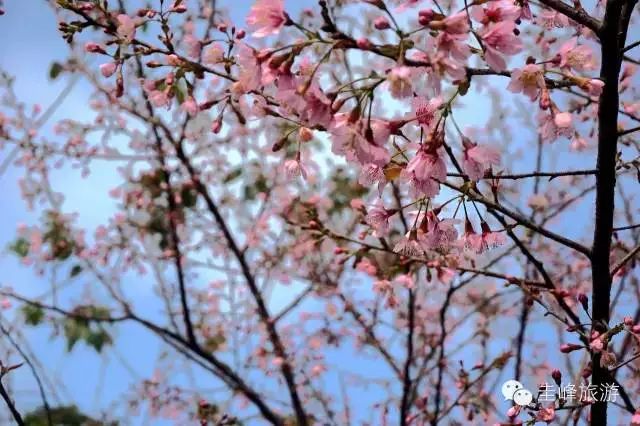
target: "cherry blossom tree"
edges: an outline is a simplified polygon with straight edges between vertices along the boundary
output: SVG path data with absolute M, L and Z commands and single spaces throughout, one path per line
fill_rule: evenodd
M 1 76 L 0 143 L 6 166 L 21 170 L 20 188 L 27 208 L 41 214 L 41 222 L 19 224 L 11 250 L 26 265 L 51 280 L 37 296 L 20 292 L 20 282 L 1 289 L 3 343 L 15 356 L 3 360 L 0 381 L 19 368 L 43 374 L 14 335 L 21 326 L 50 328 L 72 351 L 82 344 L 102 353 L 117 347 L 116 330 L 133 323 L 165 343 L 155 375 L 141 379 L 121 401 L 134 415 L 141 408 L 180 424 L 368 425 L 519 424 L 640 424 L 639 397 L 640 280 L 636 267 L 640 244 L 638 206 L 640 108 L 636 0 L 611 0 L 585 4 L 555 0 L 325 0 L 304 2 L 301 13 L 287 13 L 294 0 L 255 0 L 244 22 L 234 22 L 216 1 L 56 0 L 60 35 L 69 43 L 69 59 L 51 64 L 50 77 L 86 82 L 92 120 L 62 119 L 48 133 L 40 129 L 50 110 L 21 102 L 8 69 Z M 70 210 L 64 200 L 75 188 L 56 186 L 52 176 L 64 169 L 88 179 L 99 162 L 117 164 L 112 173 L 118 183 L 107 193 L 116 207 L 95 230 L 81 227 L 78 219 L 93 212 Z M 500 385 L 510 379 L 522 381 L 533 396 L 524 404 L 504 400 Z M 0 385 L 0 392 L 16 423 L 23 424 L 20 400 Z M 130 290 L 143 282 L 154 288 L 154 301 L 140 300 Z M 196 372 L 208 390 L 176 379 L 187 370 Z M 48 411 L 47 385 L 41 385 L 44 412 Z

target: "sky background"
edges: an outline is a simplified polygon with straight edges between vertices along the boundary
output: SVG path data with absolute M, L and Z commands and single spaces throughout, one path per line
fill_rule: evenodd
M 56 393 L 49 396 L 51 405 L 74 403 L 91 416 L 108 409 L 110 404 L 129 390 L 131 381 L 153 376 L 158 351 L 164 346 L 157 339 L 138 327 L 126 326 L 117 331 L 113 348 L 100 356 L 80 343 L 70 354 L 66 351 L 64 339 L 51 339 L 51 329 L 26 329 L 18 331 L 28 337 L 30 348 L 47 371 L 56 373 L 46 375 L 55 382 Z M 15 89 L 19 99 L 28 105 L 39 104 L 44 108 L 48 107 L 69 82 L 67 75 L 52 82 L 47 75 L 52 61 L 66 59 L 68 46 L 58 33 L 56 17 L 44 0 L 7 0 L 5 4 L 5 15 L 0 18 L 0 40 L 4 40 L 0 53 L 0 67 L 16 77 Z M 3 195 L 0 224 L 0 286 L 9 286 L 25 294 L 39 294 L 47 283 L 31 269 L 22 265 L 6 248 L 15 238 L 18 223 L 36 223 L 40 214 L 27 211 L 16 184 L 21 171 L 10 167 L 0 178 L 0 191 Z M 113 164 L 97 164 L 89 178 L 83 181 L 78 170 L 64 169 L 53 175 L 54 187 L 71 189 L 66 192 L 65 211 L 81 211 L 77 223 L 90 230 L 102 223 L 114 212 L 114 201 L 105 195 L 111 187 L 118 183 Z M 87 84 L 79 81 L 71 93 L 43 128 L 43 135 L 51 135 L 51 124 L 62 118 L 90 119 L 93 115 L 86 106 Z M 28 369 L 22 368 L 11 375 L 13 390 L 19 408 L 24 412 L 40 404 L 39 394 Z M 232 2 L 224 0 L 217 2 L 223 6 L 234 4 L 230 12 L 235 22 L 243 22 L 251 1 L 241 0 Z M 138 301 L 152 296 L 149 286 L 132 276 L 129 288 L 139 293 Z M 161 421 L 148 419 L 143 413 L 131 424 L 165 424 Z M 0 152 L 0 165 L 7 159 L 8 149 Z M 5 424 L 3 420 L 4 406 L 0 410 L 0 424 Z M 19 356 L 11 361 L 20 362 Z

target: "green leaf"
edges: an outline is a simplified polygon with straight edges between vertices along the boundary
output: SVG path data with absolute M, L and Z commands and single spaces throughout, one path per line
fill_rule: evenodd
M 63 70 L 63 66 L 58 62 L 53 62 L 50 67 L 49 72 L 49 78 L 53 80 L 55 80 L 60 74 Z
M 105 345 L 108 345 L 112 343 L 112 340 L 110 336 L 106 331 L 101 329 L 101 330 L 95 332 L 91 332 L 86 336 L 85 340 L 88 345 L 94 348 L 96 352 L 100 353 Z
M 22 312 L 25 318 L 25 323 L 32 326 L 36 326 L 40 324 L 44 318 L 45 314 L 43 309 L 38 306 L 27 304 L 22 307 Z
M 10 245 L 9 249 L 22 259 L 27 256 L 29 252 L 30 247 L 30 243 L 25 238 L 19 237 L 14 243 Z
M 184 92 L 180 86 L 181 85 L 177 84 L 173 86 L 173 89 L 179 104 L 181 104 L 185 101 L 185 97 L 186 97 Z
M 81 265 L 77 265 L 77 264 L 71 268 L 69 276 L 72 278 L 78 275 L 82 272 L 83 269 Z
M 70 318 L 65 320 L 64 325 L 64 332 L 67 339 L 67 351 L 71 351 L 77 342 L 89 334 L 90 330 L 86 322 L 82 322 L 74 318 Z
M 224 177 L 223 182 L 224 183 L 228 183 L 234 180 L 242 175 L 242 168 L 236 168 L 230 172 Z
M 213 336 L 208 338 L 205 342 L 205 348 L 210 352 L 216 352 L 220 347 L 222 345 L 226 343 L 226 338 L 221 334 L 217 334 Z

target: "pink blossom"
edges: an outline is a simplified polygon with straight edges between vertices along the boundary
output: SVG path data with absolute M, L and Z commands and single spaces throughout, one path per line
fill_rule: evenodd
M 630 426 L 640 426 L 640 409 L 638 410 L 636 410 L 635 414 L 632 416 Z
M 373 164 L 367 164 L 362 167 L 357 181 L 363 186 L 367 187 L 371 186 L 376 183 L 378 184 L 378 192 L 381 194 L 385 185 L 386 185 L 387 181 L 383 168 L 377 165 Z
M 399 287 L 398 290 L 407 289 L 411 289 L 415 288 L 415 282 L 411 275 L 407 274 L 402 274 L 400 275 L 399 275 L 394 279 L 393 284 L 397 287 Z
M 436 39 L 437 53 L 446 54 L 458 61 L 465 61 L 470 56 L 471 52 L 469 45 L 466 42 L 468 35 L 466 34 L 450 34 L 445 32 L 441 32 Z
M 615 353 L 612 351 L 603 350 L 601 354 L 600 363 L 601 367 L 605 368 L 609 368 L 615 366 L 617 363 L 617 359 Z
M 261 65 L 257 58 L 255 50 L 251 48 L 244 43 L 240 43 L 237 53 L 236 60 L 240 68 L 239 78 L 236 84 L 237 86 L 234 90 L 241 94 L 256 90 L 260 86 L 262 77 L 260 72 L 256 72 L 261 69 Z
M 486 170 L 493 165 L 499 165 L 500 163 L 501 156 L 499 151 L 493 147 L 489 146 L 482 146 L 473 143 L 467 139 L 468 140 L 463 140 L 464 150 L 464 157 L 462 167 L 464 171 L 471 180 L 478 180 L 483 177 Z
M 198 106 L 193 97 L 190 96 L 185 99 L 181 106 L 181 109 L 191 116 L 193 116 L 197 114 L 198 110 Z
M 578 151 L 582 151 L 588 147 L 588 145 L 587 141 L 583 138 L 576 134 L 571 140 L 570 146 L 571 150 Z
M 519 53 L 523 47 L 522 41 L 514 33 L 515 27 L 515 23 L 511 21 L 502 21 L 492 26 L 482 34 L 482 38 L 485 45 L 485 60 L 490 67 L 497 71 L 503 71 L 506 67 L 506 63 L 501 54 L 508 55 L 513 55 Z
M 535 420 L 540 421 L 541 421 L 549 423 L 554 420 L 555 416 L 555 410 L 553 406 L 549 406 L 551 407 L 541 407 L 536 414 Z
M 117 64 L 114 62 L 108 62 L 110 63 L 105 63 L 100 65 L 100 71 L 103 76 L 107 78 L 112 76 L 115 72 L 117 68 Z
M 442 22 L 442 25 L 445 32 L 452 35 L 465 35 L 469 33 L 470 30 L 467 13 L 464 11 L 446 17 Z
M 547 30 L 551 30 L 555 28 L 563 28 L 569 25 L 569 20 L 566 15 L 551 9 L 543 8 L 542 12 L 536 17 L 536 23 L 542 26 Z
M 117 18 L 118 24 L 117 29 L 117 33 L 119 37 L 128 43 L 131 43 L 134 37 L 135 37 L 136 27 L 134 20 L 126 14 L 120 14 Z
M 433 211 L 429 211 L 425 217 L 426 221 L 426 225 L 424 231 L 421 236 L 420 240 L 422 244 L 426 249 L 437 250 L 445 252 L 449 250 L 455 243 L 458 238 L 458 232 L 455 226 L 458 221 L 454 219 L 447 219 L 441 220 Z
M 556 113 L 555 115 L 543 112 L 538 116 L 539 126 L 539 132 L 543 141 L 548 142 L 554 141 L 559 137 L 564 137 L 571 138 L 574 134 L 574 130 L 570 113 Z
M 224 50 L 220 43 L 213 43 L 205 49 L 203 56 L 203 60 L 205 64 L 214 65 L 222 61 L 224 57 Z
M 396 253 L 408 257 L 418 257 L 423 254 L 423 250 L 419 243 L 417 239 L 417 232 L 414 228 L 406 234 L 395 246 L 393 250 Z
M 589 345 L 590 349 L 594 352 L 598 353 L 602 351 L 603 350 L 605 345 L 603 340 L 598 333 L 594 333 L 595 335 L 592 339 Z
M 445 161 L 435 152 L 429 152 L 421 148 L 409 162 L 403 173 L 414 184 L 417 191 L 428 197 L 434 197 L 439 191 L 439 182 L 445 181 L 447 176 Z
M 399 99 L 406 98 L 412 94 L 412 71 L 410 67 L 405 66 L 393 67 L 387 77 L 388 86 L 392 97 Z
M 379 201 L 369 209 L 365 218 L 366 222 L 375 229 L 376 236 L 383 236 L 388 234 L 390 226 L 389 222 L 389 218 L 397 212 L 394 210 L 389 210 L 385 208 L 383 202 Z
M 464 247 L 469 250 L 474 251 L 478 254 L 480 254 L 490 249 L 498 247 L 504 244 L 506 240 L 502 232 L 493 232 L 484 220 L 481 221 L 482 234 L 477 234 L 473 228 L 471 222 L 467 219 L 465 222 L 465 233 L 463 237 Z
M 545 86 L 544 76 L 542 68 L 538 65 L 532 64 L 528 64 L 522 68 L 512 70 L 511 79 L 507 89 L 516 94 L 517 93 L 521 92 L 527 96 L 533 101 L 537 98 L 540 89 L 544 88 Z
M 583 90 L 587 91 L 590 96 L 595 97 L 599 97 L 601 94 L 605 83 L 601 80 L 597 79 L 588 79 L 580 86 Z
M 561 46 L 558 54 L 560 58 L 560 67 L 566 69 L 573 69 L 577 71 L 588 71 L 596 69 L 597 65 L 591 48 L 585 45 L 578 45 L 577 37 L 574 37 Z
M 192 58 L 198 58 L 201 52 L 202 46 L 202 42 L 196 37 L 191 33 L 185 35 L 183 40 L 187 51 L 187 55 Z
M 350 161 L 356 161 L 363 165 L 371 163 L 380 166 L 386 165 L 390 161 L 390 156 L 388 152 L 383 146 L 387 140 L 383 137 L 375 137 L 375 133 L 367 131 L 367 120 L 358 120 L 354 123 L 349 120 L 348 114 L 341 114 L 335 120 L 331 128 L 332 148 L 332 152 L 336 154 L 343 155 Z
M 156 107 L 161 107 L 165 106 L 169 107 L 170 103 L 170 99 L 164 91 L 156 90 L 154 90 L 149 93 L 149 99 L 152 104 Z
M 327 369 L 324 365 L 320 364 L 317 364 L 313 366 L 311 370 L 311 377 L 318 377 L 328 370 Z
M 465 66 L 458 61 L 450 59 L 446 51 L 438 51 L 432 58 L 431 65 L 434 72 L 429 75 L 431 76 L 435 75 L 442 76 L 446 74 L 454 80 L 461 80 L 465 78 L 466 74 Z
M 522 409 L 522 406 L 516 405 L 514 405 L 508 409 L 506 413 L 507 417 L 512 418 L 513 418 L 517 417 L 520 413 Z M 498 424 L 497 426 L 503 426 L 499 424 Z
M 562 128 L 571 128 L 572 126 L 572 117 L 571 113 L 567 112 L 562 112 L 560 113 L 556 113 L 554 117 L 554 122 L 557 127 Z
M 386 280 L 378 280 L 373 283 L 373 288 L 374 292 L 382 294 L 385 294 L 390 292 L 394 289 L 393 288 L 390 281 Z
M 305 94 L 304 99 L 303 107 L 300 115 L 309 127 L 321 126 L 325 128 L 329 127 L 333 118 L 333 112 L 331 108 L 331 101 L 317 84 L 312 84 Z
M 306 180 L 308 175 L 306 168 L 301 163 L 298 153 L 298 157 L 296 159 L 292 159 L 286 160 L 283 167 L 286 175 L 288 179 L 292 180 L 296 178 L 301 176 Z
M 287 21 L 288 19 L 284 11 L 284 4 L 283 0 L 257 0 L 251 8 L 250 12 L 246 19 L 247 24 L 253 32 L 253 37 L 264 37 L 270 35 L 277 34 Z
M 370 276 L 375 277 L 377 272 L 377 269 L 375 265 L 367 258 L 363 258 L 357 263 L 356 268 L 359 272 L 362 272 Z
M 396 12 L 403 12 L 408 9 L 415 6 L 423 0 L 399 0 L 401 3 L 395 9 Z
M 436 114 L 442 105 L 442 99 L 439 97 L 433 98 L 427 101 L 425 97 L 414 97 L 412 104 L 412 108 L 415 113 L 415 117 L 418 123 L 422 125 L 427 129 L 424 130 L 430 130 L 435 123 Z
M 504 21 L 514 21 L 521 17 L 521 9 L 510 1 L 506 0 L 490 1 L 486 8 L 479 6 L 475 6 L 471 8 L 471 14 L 474 19 L 484 25 L 488 25 Z

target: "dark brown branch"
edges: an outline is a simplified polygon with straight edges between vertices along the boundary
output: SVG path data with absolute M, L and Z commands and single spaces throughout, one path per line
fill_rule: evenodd
M 596 169 L 592 169 L 590 170 L 581 170 L 558 172 L 535 172 L 516 174 L 497 174 L 487 173 L 482 179 L 498 179 L 496 180 L 505 179 L 514 180 L 528 178 L 549 177 L 551 179 L 564 176 L 575 176 L 596 175 Z M 464 177 L 464 174 L 451 172 L 446 175 L 450 177 Z
M 409 416 L 411 387 L 412 387 L 411 368 L 414 358 L 414 340 L 415 318 L 415 295 L 413 290 L 409 289 L 407 312 L 408 316 L 408 327 L 406 347 L 406 357 L 403 372 L 403 385 L 399 424 L 403 426 L 407 425 L 407 420 Z
M 38 387 L 44 410 L 46 415 L 48 426 L 53 426 L 52 416 L 50 407 L 42 381 L 36 369 L 34 364 L 10 333 L 8 329 L 4 327 L 0 319 L 0 329 L 10 343 L 22 357 L 25 363 L 26 363 L 35 379 Z
M 499 212 L 507 216 L 517 222 L 517 224 L 530 229 L 558 243 L 573 249 L 583 254 L 588 257 L 590 257 L 591 253 L 590 249 L 574 241 L 546 229 L 533 223 L 525 217 L 520 214 L 509 209 L 503 206 L 488 200 L 479 194 L 471 192 L 448 182 L 443 182 L 443 185 L 456 190 L 467 195 L 471 199 L 484 205 L 488 208 Z
M 204 199 L 208 209 L 213 215 L 216 222 L 222 233 L 227 244 L 239 263 L 244 277 L 258 308 L 258 314 L 266 329 L 270 340 L 274 347 L 275 354 L 283 360 L 281 368 L 290 396 L 299 426 L 304 426 L 308 424 L 308 420 L 300 398 L 298 392 L 293 369 L 290 363 L 290 359 L 277 331 L 275 324 L 269 312 L 253 274 L 250 269 L 244 253 L 237 244 L 226 222 L 206 187 L 200 179 L 198 174 L 180 144 L 175 144 L 176 154 L 187 170 L 198 192 Z
M 597 161 L 595 221 L 591 263 L 592 267 L 592 319 L 594 330 L 602 333 L 607 331 L 610 317 L 611 277 L 610 270 L 610 254 L 615 202 L 616 165 L 618 130 L 617 126 L 619 102 L 618 81 L 622 59 L 622 50 L 624 46 L 630 17 L 637 0 L 622 1 L 612 0 L 607 3 L 605 17 L 600 31 L 601 51 L 602 60 L 600 78 L 605 84 L 599 100 L 598 119 L 598 146 Z M 592 383 L 599 388 L 604 384 L 613 382 L 608 369 L 600 365 L 600 354 L 594 352 L 591 357 L 592 369 Z M 603 400 L 594 402 L 591 411 L 591 424 L 595 426 L 605 426 L 607 422 L 607 402 Z
M 9 410 L 18 426 L 24 426 L 25 424 L 21 415 L 11 398 L 7 392 L 1 380 L 4 375 L 0 375 L 0 395 L 5 402 Z
M 623 52 L 626 52 L 640 45 L 640 40 L 637 41 L 632 43 L 627 46 L 623 49 Z
M 599 34 L 601 30 L 602 25 L 599 21 L 588 14 L 581 7 L 577 8 L 573 5 L 569 5 L 559 0 L 540 0 L 541 3 L 550 8 L 567 16 L 577 23 L 585 26 L 593 31 L 594 33 Z
M 626 129 L 624 130 L 619 132 L 618 135 L 620 137 L 630 134 L 635 132 L 640 131 L 640 126 L 637 126 L 637 127 Z
M 189 341 L 195 344 L 197 342 L 192 321 L 187 298 L 186 285 L 182 263 L 182 257 L 179 237 L 177 231 L 177 207 L 171 181 L 170 171 L 168 167 L 157 122 L 154 118 L 154 110 L 146 91 L 143 91 L 144 101 L 145 107 L 149 116 L 149 120 L 155 141 L 154 147 L 159 161 L 162 167 L 162 177 L 167 190 L 167 198 L 169 209 L 169 228 L 174 260 L 178 281 L 180 300 L 186 332 Z M 140 57 L 136 55 L 136 73 L 139 78 L 144 78 L 143 66 Z
M 624 267 L 624 265 L 633 259 L 640 251 L 640 245 L 638 246 L 637 246 L 633 249 L 622 259 L 612 268 L 610 275 L 613 277 L 620 269 Z

